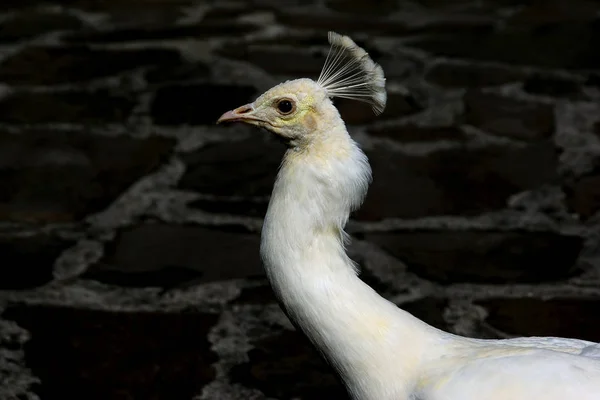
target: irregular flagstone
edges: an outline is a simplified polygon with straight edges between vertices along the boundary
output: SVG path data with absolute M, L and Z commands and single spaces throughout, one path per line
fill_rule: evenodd
M 496 145 L 477 149 L 457 148 L 432 152 L 424 155 L 407 155 L 382 145 L 378 145 L 366 151 L 373 169 L 373 181 L 364 204 L 355 214 L 356 219 L 367 220 L 378 220 L 386 218 L 415 218 L 436 215 L 475 215 L 486 211 L 503 209 L 510 195 L 546 184 L 558 181 L 557 168 L 557 155 L 553 144 L 549 142 L 540 142 L 520 148 L 509 146 Z
M 581 83 L 574 80 L 556 76 L 539 74 L 540 75 L 534 75 L 525 80 L 523 87 L 524 91 L 534 94 L 544 95 L 558 97 L 567 97 L 576 99 L 580 99 L 584 98 L 581 89 Z
M 566 2 L 559 0 L 551 0 L 543 2 L 531 1 L 518 2 L 523 5 L 506 20 L 507 25 L 518 28 L 546 28 L 554 24 L 568 22 L 578 22 L 582 24 L 589 23 L 596 20 L 596 14 L 600 9 L 600 5 L 596 2 L 592 0 L 574 0 Z
M 513 7 L 527 2 L 522 0 L 486 0 L 474 2 L 470 0 L 417 0 L 417 3 L 429 9 L 446 9 L 451 10 L 455 9 L 460 10 L 484 10 L 489 7 L 499 8 L 500 7 Z
M 321 10 L 318 14 L 309 9 L 281 9 L 276 11 L 276 17 L 282 24 L 296 28 L 309 28 L 323 30 L 331 30 L 350 33 L 368 32 L 388 36 L 406 36 L 420 33 L 455 34 L 459 32 L 465 32 L 469 34 L 475 34 L 483 32 L 489 32 L 493 30 L 493 20 L 488 17 L 476 14 L 470 15 L 434 13 L 423 11 L 410 10 L 405 14 L 396 15 L 373 13 L 368 18 L 364 18 L 364 13 L 356 12 L 342 12 L 330 10 Z
M 407 264 L 411 271 L 422 277 L 444 283 L 467 282 L 490 283 L 505 283 L 555 281 L 571 277 L 575 272 L 575 263 L 583 245 L 583 237 L 546 232 L 490 231 L 404 230 L 399 231 L 364 234 L 366 239 L 378 245 Z
M 260 389 L 265 395 L 283 400 L 290 400 L 300 398 L 304 400 L 316 400 L 321 399 L 344 400 L 348 399 L 347 393 L 332 372 L 306 338 L 296 331 L 284 331 L 277 335 L 253 341 L 254 348 L 248 352 L 248 362 L 234 367 L 230 374 L 233 382 Z
M 0 122 L 18 124 L 34 124 L 59 122 L 103 125 L 110 123 L 124 123 L 130 115 L 135 105 L 133 96 L 121 93 L 112 93 L 106 90 L 96 91 L 68 91 L 37 93 L 31 92 L 17 92 L 0 99 Z
M 600 306 L 600 298 L 571 298 L 560 297 L 551 299 L 529 298 L 493 298 L 477 301 L 478 305 L 483 306 L 488 312 L 486 323 L 507 334 L 518 336 L 550 336 L 574 338 L 600 342 L 600 328 L 595 317 Z
M 536 26 L 509 27 L 500 31 L 478 31 L 471 32 L 465 31 L 454 33 L 449 32 L 445 35 L 432 36 L 411 41 L 410 46 L 427 51 L 435 55 L 474 60 L 487 61 L 493 61 L 510 64 L 527 65 L 552 68 L 579 69 L 594 69 L 600 67 L 600 61 L 594 44 L 600 39 L 599 20 L 595 19 L 591 21 L 561 21 L 547 24 L 543 27 L 544 35 L 536 34 Z
M 241 141 L 210 144 L 194 152 L 182 156 L 187 168 L 179 184 L 179 188 L 216 196 L 217 197 L 204 197 L 188 203 L 189 207 L 202 209 L 204 211 L 225 214 L 243 215 L 257 217 L 264 217 L 279 165 L 286 147 L 274 140 L 266 140 L 261 132 L 252 132 L 253 137 Z
M 453 88 L 462 88 L 460 87 L 472 88 L 496 86 L 519 81 L 525 77 L 524 73 L 508 67 L 484 65 L 480 65 L 475 63 L 462 63 L 458 64 L 454 63 L 441 62 L 433 66 L 427 73 L 425 78 L 429 81 L 444 87 Z
M 187 203 L 187 207 L 199 209 L 205 212 L 220 214 L 225 214 L 245 216 L 263 218 L 266 213 L 268 205 L 268 198 L 263 198 L 255 200 L 251 200 L 232 198 L 201 198 Z
M 296 77 L 309 77 L 315 79 L 318 77 L 323 65 L 324 57 L 321 51 L 314 51 L 304 48 L 295 48 L 278 43 L 275 45 L 254 45 L 244 46 L 240 45 L 225 47 L 218 51 L 221 55 L 250 62 L 255 65 L 270 73 Z
M 538 140 L 551 137 L 555 130 L 554 107 L 550 104 L 538 103 L 519 100 L 493 93 L 486 93 L 481 91 L 471 90 L 466 93 L 464 97 L 465 112 L 464 117 L 465 122 L 495 135 L 524 140 Z
M 335 100 L 335 103 L 340 113 L 346 124 L 355 125 L 367 124 L 378 120 L 393 119 L 399 118 L 416 114 L 423 110 L 424 107 L 411 97 L 398 93 L 389 92 L 386 107 L 383 113 L 379 115 L 374 114 L 371 106 L 365 103 L 344 99 Z
M 427 298 L 420 299 L 400 304 L 399 307 L 425 322 L 439 329 L 447 331 L 449 330 L 450 326 L 444 318 L 444 312 L 449 302 L 445 299 Z
M 148 223 L 123 230 L 107 248 L 103 259 L 87 271 L 83 277 L 107 283 L 128 286 L 148 286 L 171 287 L 192 282 L 197 283 L 262 276 L 264 273 L 259 256 L 259 236 L 240 226 L 207 227 Z
M 27 289 L 41 286 L 53 280 L 53 268 L 54 262 L 63 251 L 75 243 L 71 241 L 59 238 L 50 234 L 18 235 L 3 232 L 0 236 L 0 260 L 0 290 L 12 290 Z
M 385 32 L 388 34 L 401 33 L 406 33 L 408 29 L 407 25 L 398 21 L 389 21 L 382 17 L 375 17 L 365 18 L 359 15 L 348 15 L 343 13 L 322 11 L 317 14 L 306 10 L 292 9 L 280 9 L 276 11 L 277 20 L 283 24 L 298 28 L 309 28 L 323 30 L 333 30 L 339 32 L 354 32 L 358 31 L 381 32 Z
M 259 285 L 246 288 L 242 289 L 239 295 L 233 302 L 235 304 L 242 304 L 246 305 L 250 304 L 255 305 L 255 304 L 259 305 L 276 304 L 277 300 L 274 294 L 273 290 L 269 284 L 268 281 L 264 280 Z
M 177 65 L 171 65 L 152 67 L 146 72 L 145 77 L 146 81 L 150 84 L 160 84 L 168 82 L 181 82 L 197 80 L 208 78 L 210 75 L 211 70 L 210 66 L 202 62 L 187 62 Z
M 151 26 L 127 28 L 105 31 L 98 31 L 92 30 L 71 34 L 65 37 L 65 41 L 71 43 L 118 43 L 126 41 L 134 41 L 197 38 L 211 38 L 217 36 L 237 36 L 247 34 L 256 30 L 256 25 L 245 23 L 232 23 L 232 21 L 225 21 L 225 23 L 221 22 L 205 22 L 193 24 L 179 25 L 166 24 L 161 26 Z
M 172 65 L 180 62 L 180 56 L 177 51 L 168 49 L 147 48 L 122 50 L 96 49 L 84 46 L 71 46 L 49 47 L 30 46 L 11 56 L 0 64 L 0 81 L 12 84 L 39 84 L 43 85 L 72 83 L 106 77 L 134 70 L 143 66 Z
M 187 168 L 178 186 L 182 189 L 223 196 L 239 196 L 243 197 L 260 196 L 269 196 L 275 179 L 278 167 L 285 151 L 285 146 L 275 140 L 265 137 L 265 133 L 257 132 L 252 132 L 254 136 L 242 141 L 214 143 L 203 147 L 196 151 L 182 156 Z
M 346 13 L 364 15 L 387 15 L 399 9 L 399 2 L 391 0 L 385 0 L 378 2 L 377 6 L 373 8 L 373 3 L 368 0 L 328 0 L 324 3 L 331 9 L 339 12 Z
M 586 219 L 592 216 L 600 210 L 600 174 L 594 174 L 592 175 L 587 175 L 577 179 L 573 182 L 567 183 L 564 189 L 566 196 L 566 203 L 570 210 L 576 213 L 584 219 Z
M 105 208 L 132 184 L 143 176 L 153 171 L 166 160 L 174 144 L 173 140 L 157 137 L 134 139 L 126 137 L 115 137 L 95 136 L 85 132 L 50 130 L 25 131 L 20 134 L 0 133 L 0 219 L 5 220 L 37 223 L 74 221 Z
M 268 4 L 253 4 L 249 2 L 243 3 L 234 3 L 216 4 L 204 13 L 202 21 L 206 21 L 210 22 L 217 21 L 219 22 L 226 21 L 233 24 L 234 19 L 251 13 L 272 11 L 273 7 Z
M 411 124 L 405 125 L 388 125 L 381 127 L 375 127 L 368 130 L 369 135 L 373 137 L 384 138 L 388 138 L 402 143 L 425 142 L 448 141 L 452 141 L 463 142 L 467 140 L 465 133 L 461 130 L 459 126 L 452 125 L 442 126 L 420 126 Z
M 162 87 L 157 90 L 150 106 L 150 113 L 157 125 L 192 125 L 207 124 L 214 125 L 218 119 L 224 112 L 252 101 L 256 96 L 256 89 L 251 86 L 226 85 L 207 83 L 199 83 L 195 84 L 180 84 Z
M 75 31 L 85 27 L 85 23 L 80 19 L 75 16 L 62 13 L 48 13 L 32 11 L 14 15 L 1 23 L 0 24 L 0 42 L 20 41 L 41 35 L 47 33 L 57 31 Z
M 15 305 L 9 307 L 1 316 L 16 322 L 30 332 L 31 338 L 24 347 L 26 364 L 41 381 L 34 390 L 40 398 L 84 399 L 99 400 L 122 398 L 141 398 L 187 400 L 201 393 L 202 387 L 214 379 L 215 371 L 212 365 L 217 359 L 211 348 L 206 336 L 218 320 L 218 315 L 198 312 L 177 313 L 151 312 L 119 312 L 81 309 L 69 307 L 38 305 Z M 56 360 L 61 360 L 61 368 L 56 368 Z

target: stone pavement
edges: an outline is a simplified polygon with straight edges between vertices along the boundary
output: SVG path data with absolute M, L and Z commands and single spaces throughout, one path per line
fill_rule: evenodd
M 27 399 L 345 399 L 345 394 L 332 374 L 281 313 L 264 278 L 258 254 L 260 226 L 283 147 L 266 134 L 245 126 L 214 126 L 219 114 L 244 103 L 285 78 L 316 77 L 325 58 L 327 29 L 351 35 L 385 68 L 390 95 L 387 111 L 376 119 L 366 105 L 345 101 L 337 102 L 352 135 L 363 145 L 371 161 L 375 179 L 366 202 L 348 226 L 353 237 L 352 256 L 362 267 L 362 278 L 389 299 L 433 325 L 459 334 L 491 338 L 519 335 L 556 335 L 600 340 L 600 1 L 584 0 L 336 0 L 205 2 L 190 0 L 2 0 L 0 24 L 0 400 Z M 400 84 L 412 90 L 413 100 L 401 96 Z

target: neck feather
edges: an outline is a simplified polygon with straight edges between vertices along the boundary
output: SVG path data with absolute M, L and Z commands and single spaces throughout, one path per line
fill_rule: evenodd
M 358 208 L 365 197 L 371 178 L 371 170 L 366 156 L 344 130 L 334 134 L 330 134 L 301 148 L 291 148 L 286 152 L 275 184 L 265 221 L 266 230 L 263 236 L 263 245 L 275 244 L 269 239 L 275 239 L 272 235 L 276 234 L 278 251 L 263 253 L 267 258 L 274 253 L 279 257 L 285 257 L 286 264 L 292 265 L 307 253 L 308 246 L 316 246 L 318 242 L 324 240 L 330 250 L 336 249 L 336 255 L 348 260 L 344 248 L 347 238 L 344 228 L 348 220 L 350 212 Z M 354 271 L 353 263 L 349 262 L 343 266 L 347 269 Z M 262 250 L 277 250 L 270 248 Z
M 430 333 L 426 325 L 381 297 L 357 277 L 353 262 L 346 256 L 344 227 L 351 212 L 361 204 L 371 178 L 371 171 L 366 156 L 342 128 L 322 136 L 323 140 L 315 141 L 308 147 L 300 150 L 290 149 L 286 154 L 276 181 L 262 231 L 261 253 L 268 277 L 277 296 L 289 317 L 308 337 L 340 374 L 350 391 L 362 399 L 371 399 L 376 392 L 380 399 L 387 398 L 387 391 L 393 391 L 393 395 L 400 395 L 409 389 L 401 385 L 411 381 L 410 376 L 420 357 L 420 349 Z M 374 390 L 373 383 L 381 382 L 381 390 Z M 389 378 L 397 381 L 399 386 L 390 385 Z

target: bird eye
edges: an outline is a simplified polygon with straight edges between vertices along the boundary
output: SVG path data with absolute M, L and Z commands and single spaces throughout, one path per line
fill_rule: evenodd
M 279 101 L 278 100 L 277 107 L 278 111 L 282 114 L 285 115 L 290 114 L 295 108 L 294 104 L 291 100 L 287 99 L 283 99 Z

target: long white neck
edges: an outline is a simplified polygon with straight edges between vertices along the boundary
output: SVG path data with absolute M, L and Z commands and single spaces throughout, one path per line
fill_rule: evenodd
M 364 198 L 372 174 L 366 156 L 349 136 L 343 124 L 301 150 L 290 149 L 286 154 L 275 184 L 262 232 L 261 253 L 268 277 L 277 296 L 289 317 L 306 335 L 338 372 L 354 398 L 373 399 L 402 398 L 413 389 L 419 364 L 427 347 L 440 338 L 440 333 L 384 299 L 357 277 L 355 269 L 344 248 L 344 228 L 351 210 L 357 208 Z

